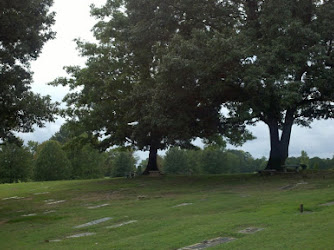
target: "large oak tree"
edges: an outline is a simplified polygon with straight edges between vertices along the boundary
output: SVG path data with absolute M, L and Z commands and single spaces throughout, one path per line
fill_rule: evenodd
M 224 11 L 225 4 L 213 1 L 178 1 L 166 0 L 162 1 L 136 0 L 126 0 L 122 1 L 107 1 L 106 5 L 101 8 L 92 8 L 92 15 L 100 20 L 93 29 L 97 43 L 91 43 L 77 42 L 82 55 L 88 58 L 86 68 L 68 67 L 68 72 L 73 76 L 69 79 L 59 79 L 54 83 L 68 85 L 74 91 L 65 98 L 68 105 L 68 114 L 84 124 L 87 130 L 102 138 L 100 146 L 107 148 L 113 145 L 130 145 L 136 148 L 150 151 L 148 165 L 144 173 L 153 170 L 158 170 L 156 162 L 158 148 L 162 149 L 169 145 L 191 146 L 191 140 L 197 136 L 205 137 L 217 133 L 220 125 L 219 112 L 220 107 L 204 94 L 206 90 L 198 88 L 194 85 L 175 88 L 165 87 L 165 82 L 169 82 L 169 74 L 179 75 L 178 71 L 172 72 L 162 65 L 164 54 L 174 36 L 190 37 L 194 28 L 206 29 L 210 26 L 226 26 L 227 21 L 222 19 L 228 17 L 229 12 Z
M 169 51 L 168 57 L 173 59 L 167 66 L 171 68 L 176 68 L 183 73 L 183 78 L 198 85 L 202 85 L 203 89 L 212 89 L 209 98 L 216 100 L 229 109 L 229 114 L 222 119 L 228 124 L 240 123 L 247 124 L 254 124 L 261 121 L 268 125 L 271 145 L 268 169 L 280 169 L 288 156 L 288 151 L 293 124 L 304 126 L 309 126 L 314 119 L 333 118 L 334 114 L 333 100 L 334 96 L 333 47 L 334 32 L 332 19 L 334 15 L 334 1 L 300 0 L 270 0 L 266 1 L 250 0 L 225 1 L 232 2 L 238 6 L 238 13 L 235 17 L 238 21 L 233 24 L 234 31 L 229 35 L 217 28 L 210 37 L 207 30 L 193 30 L 192 36 L 188 39 L 175 39 Z M 226 88 L 237 90 L 237 95 L 226 96 Z M 180 86 L 184 81 L 174 77 L 172 82 Z

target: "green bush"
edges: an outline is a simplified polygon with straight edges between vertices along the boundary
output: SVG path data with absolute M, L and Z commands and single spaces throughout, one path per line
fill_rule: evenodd
M 71 176 L 75 179 L 82 179 L 99 178 L 103 176 L 104 157 L 99 151 L 88 144 L 82 146 L 78 146 L 66 147 L 66 154 L 71 163 L 72 171 Z
M 184 174 L 187 172 L 188 168 L 188 161 L 187 156 L 185 150 L 182 150 L 177 147 L 171 147 L 166 153 L 166 155 L 164 159 L 164 172 L 170 174 Z
M 11 183 L 21 181 L 27 181 L 31 177 L 32 163 L 32 156 L 26 148 L 19 146 L 15 144 L 8 143 L 0 147 L 0 183 Z
M 111 176 L 114 177 L 121 177 L 126 175 L 130 173 L 135 171 L 135 165 L 136 161 L 134 157 L 132 152 L 122 151 L 120 152 L 115 152 L 114 156 L 111 163 Z
M 218 174 L 225 173 L 229 171 L 229 167 L 226 166 L 227 162 L 225 161 L 229 160 L 224 157 L 224 153 L 222 150 L 214 148 L 207 148 L 202 151 L 201 160 L 201 164 L 203 171 L 204 171 L 209 174 Z
M 50 140 L 43 143 L 39 146 L 37 151 L 35 163 L 35 167 L 34 172 L 35 180 L 40 181 L 58 180 L 69 179 L 71 172 L 71 165 L 64 151 L 63 151 L 59 142 Z
M 188 150 L 184 150 L 177 147 L 171 147 L 166 153 L 166 155 L 164 159 L 164 164 L 163 169 L 165 173 L 174 174 L 185 174 L 189 175 L 193 174 L 197 174 L 201 172 L 199 158 L 200 160 L 200 151 Z

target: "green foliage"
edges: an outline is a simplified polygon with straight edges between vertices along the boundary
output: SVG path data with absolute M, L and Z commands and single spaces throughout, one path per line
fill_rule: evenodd
M 204 173 L 211 174 L 234 173 L 251 173 L 265 168 L 266 158 L 255 159 L 247 152 L 239 150 L 228 150 L 224 151 L 216 147 L 210 146 L 202 150 L 183 150 L 177 147 L 173 147 L 168 150 L 164 159 L 163 169 L 165 173 L 178 174 L 199 174 Z
M 56 104 L 52 104 L 49 96 L 43 97 L 30 91 L 30 86 L 32 79 L 32 73 L 30 70 L 30 61 L 36 59 L 41 51 L 43 44 L 50 39 L 54 37 L 54 33 L 49 29 L 54 22 L 54 13 L 50 13 L 49 9 L 53 2 L 52 0 L 28 0 L 24 1 L 12 0 L 2 0 L 0 3 L 0 21 L 1 25 L 0 30 L 0 83 L 0 138 L 11 141 L 16 141 L 13 131 L 24 132 L 29 132 L 33 131 L 33 125 L 43 126 L 45 121 L 54 121 L 53 117 L 57 111 Z
M 53 135 L 51 139 L 59 142 L 62 146 L 62 147 L 71 163 L 72 170 L 71 175 L 72 178 L 77 179 L 98 178 L 103 176 L 105 158 L 102 153 L 97 150 L 94 146 L 98 143 L 96 139 L 92 139 L 92 137 L 84 131 L 83 127 L 80 123 L 68 122 L 61 126 L 60 130 Z
M 33 156 L 37 153 L 37 148 L 38 150 L 39 143 L 35 141 L 28 141 L 27 146 L 27 148 L 29 151 Z
M 230 170 L 226 168 L 231 166 L 226 164 L 229 163 L 227 160 L 234 160 L 229 158 L 230 159 L 224 157 L 223 151 L 213 148 L 207 148 L 203 150 L 201 160 L 201 164 L 203 169 L 206 173 L 213 174 L 217 174 L 226 173 Z M 233 162 L 230 163 L 233 164 Z
M 100 8 L 93 7 L 91 12 L 99 21 L 93 29 L 97 43 L 86 43 L 78 40 L 78 45 L 81 55 L 88 58 L 85 68 L 73 67 L 66 68 L 71 78 L 58 78 L 53 84 L 68 85 L 73 92 L 67 95 L 64 100 L 68 105 L 67 113 L 76 120 L 80 120 L 88 131 L 96 132 L 96 136 L 100 136 L 103 140 L 100 146 L 104 150 L 114 145 L 119 146 L 130 145 L 135 148 L 151 151 L 151 159 L 148 167 L 156 170 L 155 158 L 157 149 L 163 149 L 171 145 L 187 148 L 191 147 L 191 141 L 198 136 L 205 137 L 218 133 L 221 122 L 219 118 L 220 103 L 210 98 L 204 88 L 197 88 L 194 82 L 187 82 L 178 71 L 170 70 L 162 63 L 171 41 L 177 36 L 184 37 L 190 37 L 192 29 L 200 28 L 205 29 L 210 26 L 220 25 L 224 26 L 227 22 L 219 23 L 225 18 L 229 18 L 230 14 L 225 9 L 230 6 L 212 1 L 171 1 L 161 0 L 157 1 L 137 0 L 110 1 Z M 169 81 L 171 75 L 182 78 L 182 85 L 174 86 L 165 86 Z M 210 13 L 203 10 L 216 12 L 212 19 Z
M 50 139 L 51 140 L 57 141 L 61 144 L 65 144 L 66 143 L 75 137 L 81 134 L 80 132 L 78 133 L 75 132 L 75 128 L 74 130 L 73 127 L 71 123 L 65 123 L 60 127 L 59 131 L 54 134 Z
M 72 178 L 77 179 L 82 179 L 99 178 L 103 176 L 103 170 L 105 158 L 102 153 L 95 148 L 88 144 L 83 146 L 69 147 L 65 147 L 65 152 L 71 164 L 71 174 Z
M 171 42 L 163 62 L 166 68 L 166 72 L 169 76 L 169 91 L 180 88 L 184 88 L 188 91 L 195 87 L 201 90 L 201 96 L 218 106 L 215 112 L 221 112 L 220 104 L 228 109 L 228 116 L 221 118 L 224 125 L 221 131 L 225 133 L 229 129 L 243 132 L 246 124 L 251 125 L 261 121 L 269 125 L 271 140 L 271 154 L 268 164 L 269 168 L 279 168 L 288 156 L 288 148 L 293 124 L 308 126 L 316 118 L 333 118 L 333 98 L 334 88 L 332 83 L 334 78 L 333 63 L 333 32 L 328 31 L 333 26 L 332 18 L 334 11 L 334 2 L 309 0 L 293 1 L 288 0 L 250 1 L 232 1 L 208 1 L 216 3 L 217 11 L 205 8 L 206 14 L 212 18 L 221 18 L 221 22 L 214 22 L 214 25 L 191 27 L 189 36 L 177 35 Z M 232 139 L 241 140 L 240 133 L 231 132 Z M 226 10 L 229 15 L 222 15 L 220 11 Z
M 140 164 L 137 168 L 136 175 L 141 175 L 143 171 L 142 167 Z
M 66 155 L 64 151 L 63 151 L 59 142 L 50 140 L 43 143 L 39 146 L 37 152 L 36 156 L 34 174 L 35 180 L 39 181 L 60 180 L 69 179 L 71 174 L 71 164 Z
M 314 157 L 309 159 L 309 164 L 308 169 L 317 170 L 325 170 L 334 169 L 334 156 L 331 158 L 324 158 Z
M 309 158 L 307 152 L 306 153 L 303 149 L 301 152 L 300 160 L 300 164 L 307 165 L 305 166 L 309 167 Z
M 119 152 L 115 152 L 112 159 L 111 164 L 111 176 L 114 177 L 121 177 L 125 176 L 131 172 L 135 172 L 135 165 L 136 161 L 134 157 L 132 152 L 126 151 L 121 151 Z
M 311 159 L 303 149 L 301 152 L 301 155 L 298 157 L 289 157 L 286 162 L 287 165 L 294 165 L 305 164 L 307 167 L 307 169 L 318 170 L 323 170 L 334 169 L 334 156 L 331 158 L 327 158 L 323 159 L 319 157 L 312 157 Z
M 11 143 L 7 143 L 0 146 L 0 183 L 11 183 L 21 181 L 27 181 L 31 177 L 32 171 L 32 156 L 27 148 Z
M 177 147 L 171 147 L 166 153 L 166 155 L 164 159 L 164 171 L 165 173 L 178 174 L 186 174 L 190 170 L 188 164 L 187 158 L 185 150 L 183 150 Z

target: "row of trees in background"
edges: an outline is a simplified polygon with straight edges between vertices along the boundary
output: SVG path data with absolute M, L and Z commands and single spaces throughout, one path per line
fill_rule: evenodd
M 135 165 L 136 161 L 133 155 L 133 152 L 123 148 L 112 149 L 105 152 L 101 152 L 96 149 L 86 134 L 80 132 L 80 127 L 66 123 L 61 128 L 51 139 L 41 144 L 29 140 L 27 147 L 21 144 L 7 143 L 0 146 L 0 183 L 10 183 L 20 181 L 34 180 L 39 181 L 74 179 L 82 179 L 97 178 L 105 176 L 118 177 L 135 170 Z
M 267 160 L 265 157 L 257 159 L 253 158 L 250 153 L 239 150 L 229 150 L 212 147 L 207 147 L 203 149 L 192 150 L 182 149 L 178 147 L 172 147 L 166 152 L 165 156 L 158 161 L 159 168 L 163 170 L 164 173 L 169 174 L 180 174 L 184 175 L 201 174 L 215 174 L 248 173 L 253 173 L 266 168 Z M 316 170 L 326 170 L 334 168 L 334 156 L 330 159 L 322 159 L 318 157 L 309 158 L 306 152 L 302 151 L 300 157 L 289 157 L 286 161 L 286 165 L 293 165 L 306 164 L 307 169 Z M 145 165 L 144 161 L 141 165 Z
M 30 141 L 27 146 L 20 146 L 14 143 L 10 143 L 0 146 L 0 183 L 10 183 L 22 181 L 41 181 L 75 179 L 85 179 L 107 177 L 124 177 L 133 171 L 140 176 L 147 165 L 148 159 L 144 160 L 136 167 L 137 159 L 134 157 L 133 152 L 125 148 L 116 148 L 105 152 L 101 152 L 88 143 L 72 148 L 67 144 L 56 140 L 57 134 L 51 138 L 53 139 L 40 144 Z M 200 148 L 189 150 L 178 147 L 171 147 L 162 158 L 160 155 L 157 160 L 159 168 L 166 174 L 178 174 L 185 175 L 208 174 L 252 173 L 265 168 L 267 162 L 267 158 L 254 159 L 248 152 L 208 146 L 203 149 Z M 308 169 L 319 170 L 334 169 L 334 155 L 332 159 L 322 159 L 318 157 L 309 158 L 306 152 L 302 151 L 301 157 L 291 157 L 287 159 L 286 164 L 290 165 L 306 164 Z
M 194 150 L 187 150 L 176 147 L 173 147 L 167 151 L 163 161 L 162 168 L 164 173 L 171 174 L 212 174 L 235 173 L 250 173 L 264 168 L 267 161 L 265 158 L 259 159 L 254 159 L 249 153 L 239 150 L 223 150 L 216 148 L 209 148 Z

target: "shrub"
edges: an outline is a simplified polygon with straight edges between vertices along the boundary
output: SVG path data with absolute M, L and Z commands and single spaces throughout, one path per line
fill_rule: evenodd
M 8 143 L 0 147 L 0 183 L 11 183 L 21 181 L 26 181 L 30 178 L 31 174 L 32 156 L 26 148 L 19 146 L 15 144 Z
M 69 179 L 70 178 L 71 168 L 70 162 L 67 157 L 64 151 L 63 151 L 59 142 L 50 140 L 43 143 L 39 146 L 37 151 L 35 163 L 35 167 L 34 172 L 35 180 L 42 181 Z
M 131 172 L 135 171 L 135 165 L 136 161 L 134 157 L 132 152 L 122 151 L 118 152 L 116 152 L 112 161 L 111 165 L 111 176 L 114 177 L 121 177 L 126 175 Z

